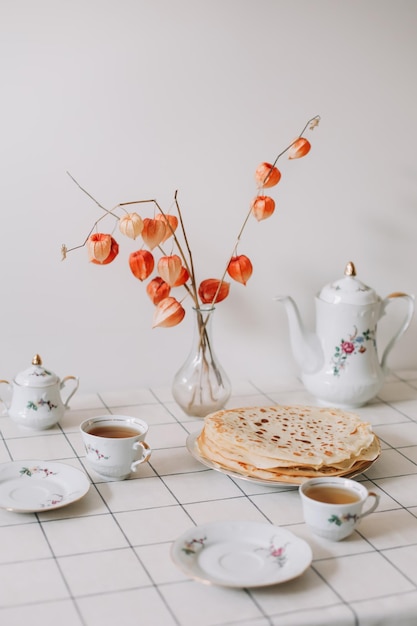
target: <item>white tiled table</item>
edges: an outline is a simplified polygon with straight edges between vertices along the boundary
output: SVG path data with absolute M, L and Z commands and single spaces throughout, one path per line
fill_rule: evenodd
M 77 394 L 60 425 L 42 433 L 22 430 L 6 416 L 0 417 L 0 462 L 31 459 L 62 461 L 87 471 L 93 483 L 84 499 L 63 508 L 37 514 L 18 514 L 0 509 L 0 626 L 32 624 L 46 626 L 221 626 L 333 626 L 417 624 L 417 371 L 391 374 L 377 401 L 356 411 L 373 425 L 382 442 L 382 456 L 370 470 L 358 478 L 382 496 L 378 511 L 363 520 L 356 533 L 336 544 L 313 536 L 304 524 L 297 488 L 271 488 L 232 478 L 202 466 L 185 449 L 187 434 L 201 427 L 202 422 L 185 416 L 173 401 L 168 389 L 147 389 L 115 393 Z M 285 527 L 312 545 L 313 564 L 300 578 L 270 587 L 245 590 L 204 585 L 186 578 L 170 560 L 171 543 L 190 527 L 212 521 L 238 519 L 264 521 Z M 135 478 L 118 482 L 105 482 L 85 469 L 83 448 L 78 427 L 83 418 L 104 413 L 120 413 L 142 417 L 151 425 L 148 440 L 154 450 L 149 464 L 140 467 Z M 284 386 L 245 382 L 234 384 L 234 395 L 227 406 L 315 403 L 295 380 Z

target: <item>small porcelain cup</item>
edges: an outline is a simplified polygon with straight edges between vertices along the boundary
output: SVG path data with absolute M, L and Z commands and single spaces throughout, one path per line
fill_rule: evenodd
M 108 415 L 106 416 L 99 416 L 83 421 L 80 426 L 82 437 L 86 452 L 86 460 L 89 466 L 99 475 L 111 480 L 124 480 L 141 464 L 149 460 L 151 453 L 151 449 L 145 440 L 148 429 L 147 423 L 139 418 L 120 415 Z
M 378 507 L 379 497 L 376 493 L 370 492 L 360 483 L 350 479 L 337 477 L 307 479 L 299 488 L 305 522 L 315 534 L 334 541 L 339 541 L 349 536 L 357 526 L 361 518 L 373 512 Z M 369 507 L 362 513 L 365 503 L 369 500 L 373 501 Z

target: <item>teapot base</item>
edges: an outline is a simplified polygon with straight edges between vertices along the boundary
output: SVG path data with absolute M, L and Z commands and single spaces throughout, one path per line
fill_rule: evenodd
M 320 406 L 327 407 L 335 408 L 345 410 L 352 410 L 360 408 L 364 406 L 373 399 L 362 402 L 357 403 L 353 402 L 345 403 L 339 403 L 321 399 L 320 398 L 316 398 Z
M 323 380 L 321 376 L 319 380 L 313 376 L 303 375 L 302 381 L 307 391 L 313 395 L 322 406 L 329 406 L 341 409 L 349 410 L 359 408 L 367 404 L 375 398 L 383 385 L 383 380 L 379 378 L 365 384 L 361 382 L 346 384 L 346 381 L 340 381 L 339 379 Z

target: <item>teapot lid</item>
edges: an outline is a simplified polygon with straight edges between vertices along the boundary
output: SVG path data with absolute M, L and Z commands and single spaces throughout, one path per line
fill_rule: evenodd
M 354 305 L 366 305 L 379 301 L 379 297 L 373 289 L 366 285 L 356 278 L 356 270 L 353 262 L 348 262 L 345 268 L 344 278 L 340 279 L 325 286 L 319 294 L 319 298 L 326 302 L 336 304 L 342 303 Z
M 18 374 L 15 378 L 15 382 L 20 385 L 30 387 L 45 387 L 59 382 L 59 378 L 52 372 L 46 369 L 42 366 L 42 359 L 37 353 L 32 360 L 32 366 Z

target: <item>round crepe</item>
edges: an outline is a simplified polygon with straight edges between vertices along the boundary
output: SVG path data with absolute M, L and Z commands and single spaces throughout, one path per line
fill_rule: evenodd
M 269 407 L 250 407 L 219 411 L 206 417 L 203 429 L 196 442 L 201 455 L 223 468 L 236 471 L 245 475 L 264 479 L 297 484 L 305 478 L 316 476 L 338 476 L 358 473 L 379 456 L 380 444 L 369 424 L 362 422 L 356 414 L 336 409 L 300 406 L 273 406 Z
M 342 471 L 347 473 L 351 471 L 358 462 L 367 462 L 375 460 L 379 456 L 380 450 L 380 446 L 378 438 L 374 435 L 371 445 L 360 452 L 356 457 L 352 456 L 345 460 L 331 465 L 322 464 L 318 466 L 307 463 L 303 464 L 301 460 L 294 462 L 288 462 L 276 459 L 275 464 L 267 469 L 260 463 L 256 465 L 252 463 L 248 462 L 248 454 L 244 454 L 231 449 L 221 448 L 211 441 L 207 441 L 204 428 L 197 440 L 197 446 L 202 456 L 223 465 L 227 465 L 227 463 L 237 463 L 241 466 L 250 467 L 267 472 L 274 473 L 298 475 L 309 475 L 313 470 L 316 474 L 320 470 L 327 475 L 333 474 L 340 475 Z
M 344 470 L 328 468 L 321 470 L 317 470 L 311 469 L 307 470 L 301 475 L 289 473 L 291 470 L 286 473 L 280 472 L 278 468 L 275 470 L 263 470 L 241 462 L 235 462 L 227 459 L 224 463 L 217 461 L 212 461 L 218 468 L 223 470 L 241 474 L 245 477 L 260 479 L 266 481 L 285 483 L 295 485 L 299 485 L 306 480 L 316 477 L 343 476 L 349 476 L 356 475 L 367 469 L 372 461 L 359 461 L 349 470 Z

